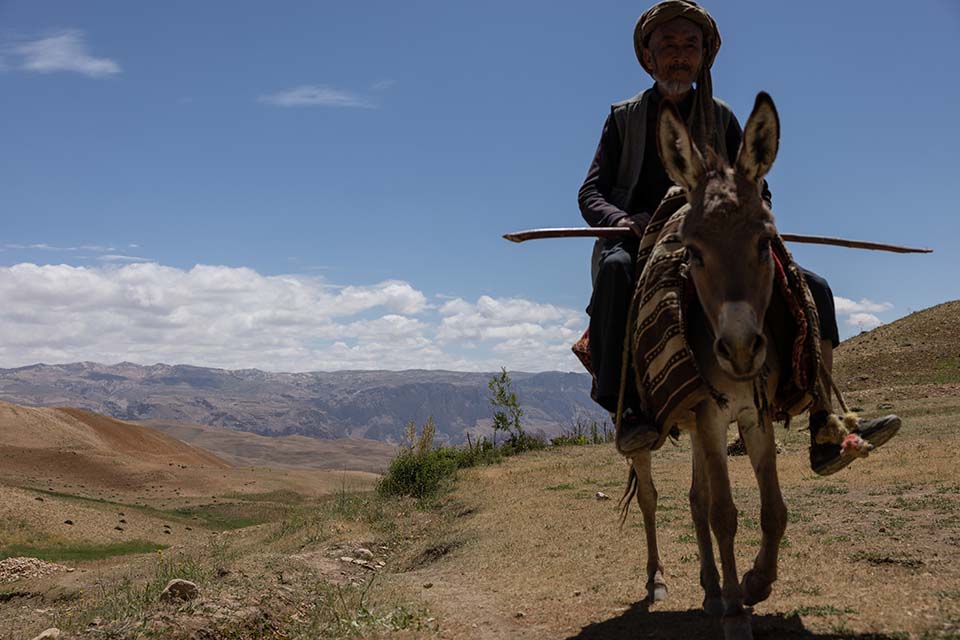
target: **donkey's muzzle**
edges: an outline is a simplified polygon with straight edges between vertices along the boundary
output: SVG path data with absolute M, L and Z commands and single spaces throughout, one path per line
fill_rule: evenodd
M 752 307 L 746 303 L 728 303 L 721 308 L 717 337 L 714 344 L 714 352 L 721 367 L 731 376 L 737 379 L 746 379 L 756 376 L 765 361 L 767 341 L 761 332 L 762 328 Z

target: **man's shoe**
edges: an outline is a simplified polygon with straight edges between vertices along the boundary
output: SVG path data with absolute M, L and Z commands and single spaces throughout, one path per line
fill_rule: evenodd
M 622 416 L 620 427 L 615 434 L 615 445 L 619 453 L 625 456 L 629 456 L 639 451 L 651 449 L 659 439 L 659 432 L 655 424 L 644 416 L 627 408 Z
M 875 447 L 879 447 L 889 441 L 899 430 L 901 426 L 901 421 L 898 416 L 890 414 L 881 418 L 869 420 L 860 420 L 856 433 Z
M 840 444 L 830 443 L 816 443 L 816 433 L 820 426 L 815 426 L 815 419 L 811 419 L 811 428 L 810 464 L 813 471 L 819 475 L 830 475 L 844 468 L 854 461 L 858 457 L 849 453 L 845 454 Z M 857 426 L 851 433 L 862 438 L 875 448 L 885 444 L 897 433 L 901 426 L 901 420 L 896 415 L 889 415 L 884 417 L 870 420 L 859 420 Z

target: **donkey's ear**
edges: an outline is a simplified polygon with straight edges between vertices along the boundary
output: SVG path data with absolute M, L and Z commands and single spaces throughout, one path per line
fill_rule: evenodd
M 658 123 L 658 149 L 663 166 L 670 178 L 688 192 L 694 191 L 704 175 L 704 161 L 692 140 L 690 134 L 675 105 L 671 102 L 665 100 L 660 108 Z
M 735 165 L 738 172 L 752 182 L 759 182 L 772 167 L 778 151 L 780 132 L 779 118 L 773 102 L 768 93 L 760 92 L 757 96 L 753 110 L 747 122 Z

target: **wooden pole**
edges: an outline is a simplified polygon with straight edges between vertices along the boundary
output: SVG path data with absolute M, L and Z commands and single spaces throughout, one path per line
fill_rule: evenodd
M 634 233 L 629 227 L 586 227 L 584 228 L 550 228 L 526 230 L 503 235 L 505 239 L 518 243 L 533 239 L 579 237 L 589 237 L 612 238 L 628 237 Z M 781 238 L 785 241 L 790 242 L 825 245 L 900 253 L 932 253 L 933 249 L 925 248 L 919 248 L 822 236 L 815 236 L 785 233 L 780 233 Z

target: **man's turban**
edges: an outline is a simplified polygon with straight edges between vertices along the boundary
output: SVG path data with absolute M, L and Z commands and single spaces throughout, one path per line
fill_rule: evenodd
M 676 18 L 680 17 L 690 20 L 699 26 L 703 33 L 704 55 L 704 66 L 709 69 L 712 65 L 721 44 L 721 39 L 717 24 L 709 13 L 694 2 L 687 0 L 664 0 L 644 12 L 637 21 L 634 31 L 634 44 L 636 55 L 641 65 L 647 72 L 652 74 L 652 70 L 647 67 L 643 59 L 642 51 L 649 43 L 649 38 L 658 27 Z
M 702 150 L 706 144 L 716 147 L 715 115 L 713 106 L 711 68 L 721 45 L 721 38 L 717 24 L 707 11 L 691 0 L 663 0 L 642 14 L 635 25 L 634 34 L 634 45 L 637 58 L 644 70 L 653 76 L 653 70 L 646 65 L 642 53 L 649 43 L 650 36 L 660 26 L 676 18 L 685 18 L 697 24 L 703 32 L 703 60 L 696 80 L 697 88 L 697 97 L 689 123 L 695 140 Z

